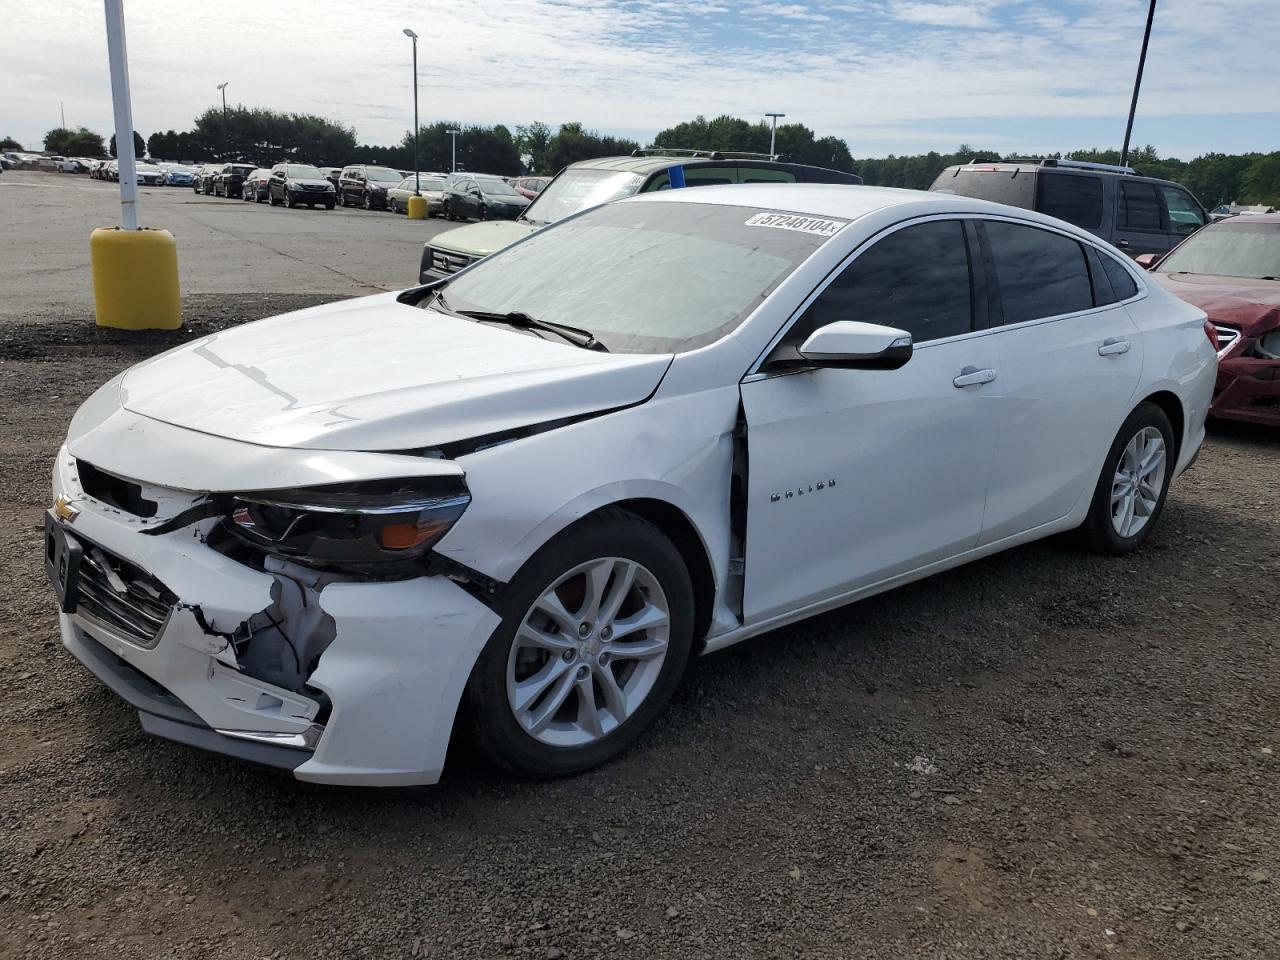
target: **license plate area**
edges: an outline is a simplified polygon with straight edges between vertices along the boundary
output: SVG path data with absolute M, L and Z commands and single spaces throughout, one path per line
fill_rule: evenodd
M 46 574 L 55 592 L 60 610 L 65 613 L 74 613 L 78 603 L 78 585 L 81 561 L 83 553 L 80 543 L 64 529 L 62 524 L 50 513 L 46 513 L 44 522 L 45 560 Z

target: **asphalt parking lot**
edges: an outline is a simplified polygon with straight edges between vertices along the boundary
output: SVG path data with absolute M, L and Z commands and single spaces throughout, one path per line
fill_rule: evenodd
M 417 283 L 417 265 L 424 240 L 452 225 L 441 219 L 415 221 L 387 212 L 348 208 L 292 209 L 196 194 L 188 187 L 141 187 L 139 205 L 141 224 L 169 229 L 177 240 L 181 290 L 186 297 L 258 291 L 278 293 L 352 296 L 405 287 Z M 96 228 L 120 225 L 119 184 L 72 175 L 7 170 L 0 178 L 0 232 L 6 248 L 0 260 L 0 317 L 19 317 L 31 310 L 74 309 L 93 306 L 88 235 Z
M 1175 483 L 1166 513 L 1146 549 L 1125 559 L 1087 556 L 1064 537 L 1030 545 L 765 636 L 696 663 L 673 706 L 634 752 L 589 775 L 553 783 L 515 782 L 485 770 L 461 744 L 439 787 L 387 791 L 326 789 L 145 737 L 131 711 L 62 651 L 39 553 L 50 463 L 78 403 L 120 368 L 192 337 L 273 312 L 412 282 L 421 240 L 442 227 L 364 211 L 289 211 L 167 190 L 143 190 L 143 221 L 169 227 L 179 238 L 187 328 L 174 333 L 124 334 L 94 327 L 87 270 L 89 228 L 112 221 L 114 186 L 52 175 L 4 175 L 0 191 L 0 472 L 0 957 L 264 957 L 661 958 L 1121 958 L 1161 960 L 1280 957 L 1280 818 L 1280 639 L 1273 601 L 1280 570 L 1280 437 L 1274 431 L 1216 427 L 1195 469 Z

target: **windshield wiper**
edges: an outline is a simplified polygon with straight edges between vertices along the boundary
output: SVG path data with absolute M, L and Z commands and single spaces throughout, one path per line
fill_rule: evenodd
M 539 320 L 521 311 L 499 312 L 476 310 L 457 310 L 457 314 L 480 321 L 502 323 L 516 328 L 538 330 L 554 333 L 568 342 L 585 349 L 608 352 L 606 347 L 589 330 L 562 324 Z

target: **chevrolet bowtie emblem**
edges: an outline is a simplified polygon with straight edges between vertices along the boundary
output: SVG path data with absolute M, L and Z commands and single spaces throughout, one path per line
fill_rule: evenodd
M 60 520 L 69 523 L 73 523 L 80 513 L 80 510 L 73 505 L 71 500 L 64 496 L 59 495 L 55 500 L 53 507 L 53 511 L 56 517 Z

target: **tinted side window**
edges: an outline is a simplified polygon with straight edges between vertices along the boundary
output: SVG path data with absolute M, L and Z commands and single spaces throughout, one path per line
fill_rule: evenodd
M 1128 270 L 1112 257 L 1104 254 L 1099 254 L 1104 269 L 1118 300 L 1126 300 L 1138 294 L 1138 287 Z
M 1103 214 L 1103 186 L 1100 176 L 1091 176 L 1042 172 L 1039 177 L 1039 211 L 1084 228 L 1096 228 L 1101 225 Z
M 691 166 L 685 168 L 684 173 L 685 182 L 687 187 L 706 185 L 718 185 L 729 184 L 737 182 L 735 168 L 731 166 Z
M 1161 186 L 1160 190 L 1165 200 L 1170 228 L 1176 235 L 1188 236 L 1204 225 L 1204 215 L 1196 202 L 1181 188 L 1169 186 Z
M 1153 231 L 1162 232 L 1161 202 L 1155 186 L 1148 183 L 1135 183 L 1121 181 L 1120 186 L 1121 190 L 1120 215 L 1121 226 L 1127 229 Z
M 823 291 L 796 324 L 800 341 L 819 326 L 839 320 L 855 320 L 898 328 L 909 331 L 917 343 L 969 332 L 972 328 L 972 302 L 969 256 L 962 222 L 953 220 L 918 224 L 890 234 L 862 253 Z
M 1079 243 L 1068 237 L 1033 227 L 999 221 L 984 221 L 997 277 L 1003 307 L 1004 323 L 1011 324 L 1088 309 L 1093 306 L 1093 296 L 1084 253 Z

